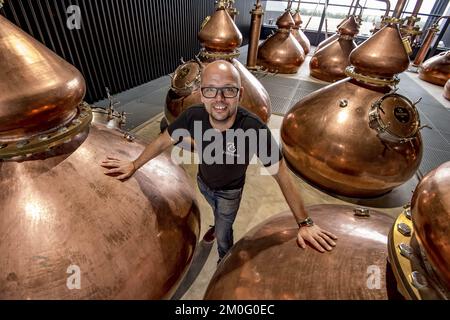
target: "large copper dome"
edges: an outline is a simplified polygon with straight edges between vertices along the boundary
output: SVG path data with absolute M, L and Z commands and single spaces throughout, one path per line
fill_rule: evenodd
M 292 28 L 295 24 L 290 11 L 286 10 L 278 19 L 277 22 L 278 30 L 272 35 L 259 45 L 258 52 L 258 60 L 257 64 L 270 72 L 285 73 L 285 74 L 296 73 L 305 60 L 305 53 L 301 45 L 295 38 L 291 31 Z
M 75 116 L 76 107 L 85 94 L 85 82 L 79 71 L 47 48 L 0 15 L 0 68 L 1 72 L 0 87 L 0 141 L 11 141 L 26 137 L 31 137 L 41 132 L 51 129 L 57 125 L 70 122 Z
M 292 29 L 295 24 L 289 9 L 287 10 L 278 18 L 277 23 L 278 28 L 274 35 L 272 35 L 259 45 L 257 64 L 270 72 L 275 72 L 283 74 L 289 74 L 296 73 L 305 59 L 305 54 L 303 49 L 292 33 Z
M 413 103 L 406 97 L 392 93 L 393 87 L 397 80 L 396 73 L 404 71 L 408 66 L 409 60 L 402 43 L 402 39 L 397 25 L 388 25 L 351 52 L 350 59 L 352 66 L 345 69 L 350 78 L 339 81 L 309 95 L 294 105 L 284 118 L 281 130 L 284 155 L 291 168 L 297 173 L 323 188 L 341 195 L 357 197 L 369 197 L 381 195 L 404 183 L 412 177 L 419 166 L 422 156 L 422 141 L 419 130 L 420 124 L 419 114 Z M 386 45 L 393 50 L 385 50 Z
M 416 188 L 411 201 L 412 218 L 415 234 L 429 261 L 447 286 L 450 291 L 450 162 L 447 162 L 431 172 L 424 177 Z
M 92 115 L 90 107 L 82 101 L 85 90 L 85 81 L 79 72 L 48 49 L 0 16 L 0 70 L 7 70 L 0 79 L 2 94 L 0 101 L 0 189 L 0 235 L 0 299 L 158 299 L 171 297 L 190 264 L 199 234 L 199 213 L 192 184 L 184 171 L 172 161 L 169 154 L 161 155 L 143 167 L 129 180 L 122 182 L 105 176 L 99 162 L 109 155 L 130 159 L 135 158 L 144 149 L 144 144 L 124 138 L 124 133 L 99 124 L 90 125 Z
M 329 299 L 333 300 L 356 299 L 368 300 L 377 299 L 387 299 L 395 292 L 395 288 L 388 287 L 390 274 L 386 274 L 387 260 L 387 236 L 394 219 L 383 213 L 370 210 L 370 217 L 356 217 L 353 207 L 341 205 L 317 205 L 306 208 L 315 222 L 325 229 L 336 234 L 338 238 L 336 247 L 330 252 L 321 253 L 309 246 L 303 250 L 296 243 L 298 227 L 291 212 L 282 213 L 263 222 L 254 228 L 235 244 L 219 265 L 208 287 L 204 298 L 210 300 L 312 300 Z
M 450 51 L 446 51 L 439 54 L 425 61 L 419 68 L 419 78 L 423 80 L 437 85 L 444 86 L 450 78 Z

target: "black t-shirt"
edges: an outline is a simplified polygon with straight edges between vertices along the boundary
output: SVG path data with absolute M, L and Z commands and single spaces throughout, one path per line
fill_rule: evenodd
M 199 169 L 199 176 L 208 187 L 214 190 L 224 190 L 237 189 L 243 187 L 245 182 L 245 175 L 248 165 L 255 154 L 266 168 L 279 162 L 282 156 L 278 145 L 267 126 L 255 115 L 238 106 L 235 122 L 232 127 L 222 132 L 212 128 L 207 111 L 203 105 L 191 107 L 184 111 L 167 129 L 170 136 L 179 143 L 185 136 L 189 136 L 195 141 L 200 160 Z

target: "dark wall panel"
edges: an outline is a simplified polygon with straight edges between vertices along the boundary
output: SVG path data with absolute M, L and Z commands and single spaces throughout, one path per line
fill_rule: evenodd
M 92 102 L 105 98 L 105 87 L 109 87 L 114 94 L 139 85 L 174 71 L 179 64 L 180 58 L 191 59 L 200 49 L 197 36 L 201 23 L 207 15 L 214 13 L 214 0 L 7 0 L 0 13 L 79 69 L 86 79 L 88 89 L 85 100 Z M 254 0 L 237 0 L 235 5 L 239 12 L 236 22 L 244 36 L 244 44 L 248 39 L 250 17 L 249 12 L 253 6 Z M 78 5 L 81 10 L 81 29 L 70 30 L 65 23 L 71 15 L 66 12 L 69 5 Z
M 243 35 L 243 45 L 248 44 L 250 29 L 251 17 L 250 12 L 254 7 L 255 2 L 256 4 L 256 0 L 236 0 L 235 5 L 235 6 L 239 13 L 235 20 L 236 24 Z

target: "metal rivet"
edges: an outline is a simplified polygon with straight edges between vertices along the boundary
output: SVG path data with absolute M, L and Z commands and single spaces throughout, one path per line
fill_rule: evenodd
M 414 254 L 412 247 L 409 245 L 404 243 L 400 243 L 398 246 L 401 255 L 408 259 L 412 259 L 411 258 Z
M 344 99 L 340 100 L 339 104 L 341 108 L 344 108 L 348 106 L 348 100 Z
M 418 289 L 423 289 L 427 287 L 428 287 L 428 282 L 426 278 L 420 273 L 417 271 L 413 271 L 410 276 L 411 276 L 411 281 L 412 285 Z
M 135 140 L 135 137 L 129 133 L 124 133 L 124 136 L 123 136 L 127 141 L 132 142 Z
M 411 220 L 411 205 L 409 204 L 407 204 L 403 206 L 405 216 L 410 220 Z
M 411 208 L 406 208 L 404 212 L 406 217 L 410 220 L 411 220 Z
M 370 217 L 370 213 L 369 209 L 365 208 L 355 208 L 354 211 L 354 215 L 360 217 Z
M 407 237 L 410 237 L 411 235 L 411 229 L 407 224 L 403 223 L 399 223 L 397 226 L 397 230 L 403 235 Z
M 40 137 L 39 135 L 39 140 L 42 141 L 48 140 L 50 136 L 48 135 L 41 135 Z
M 29 144 L 29 141 L 28 140 L 24 140 L 16 143 L 16 147 L 20 149 L 21 148 L 22 148 L 28 144 Z

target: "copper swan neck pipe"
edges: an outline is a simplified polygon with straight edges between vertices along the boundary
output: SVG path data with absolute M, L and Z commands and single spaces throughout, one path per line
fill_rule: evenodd
M 407 0 L 399 0 L 394 10 L 393 17 L 398 18 L 400 18 L 403 11 L 406 5 Z

